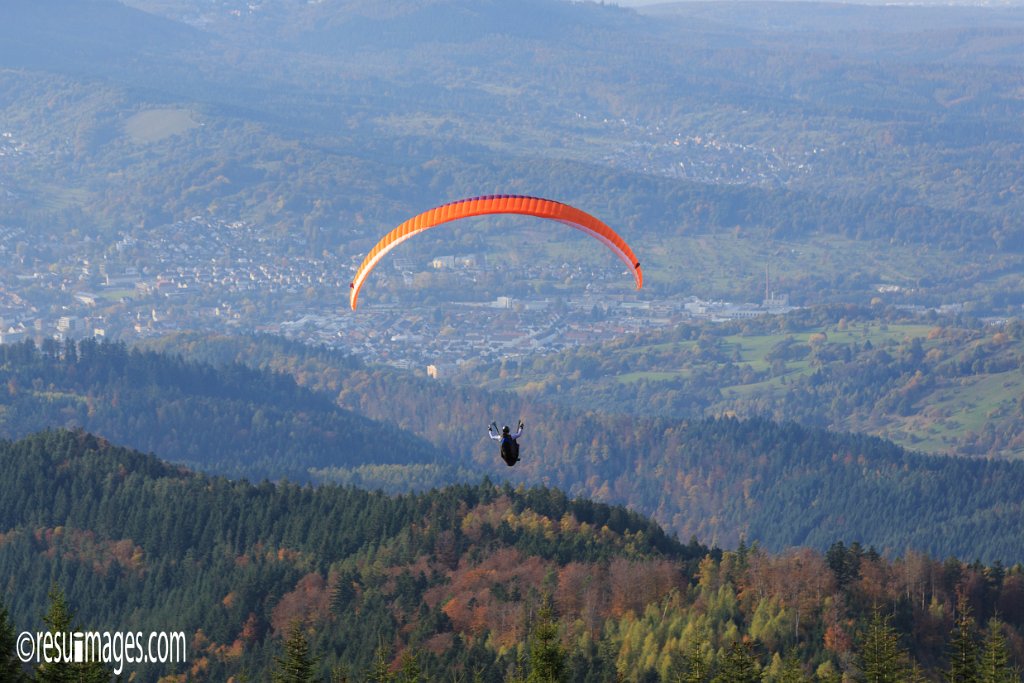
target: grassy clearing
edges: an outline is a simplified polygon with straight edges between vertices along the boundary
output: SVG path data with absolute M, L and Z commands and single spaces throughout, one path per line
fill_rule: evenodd
M 39 207 L 52 211 L 61 211 L 69 208 L 81 206 L 89 201 L 91 196 L 88 190 L 61 185 L 50 185 L 40 190 L 39 196 Z
M 170 108 L 141 111 L 129 118 L 124 125 L 126 133 L 135 144 L 146 144 L 158 141 L 168 137 L 181 134 L 200 125 L 192 111 L 184 109 Z
M 135 296 L 136 292 L 135 288 L 121 288 L 123 289 L 109 290 L 105 290 L 99 295 L 101 299 L 112 303 L 119 302 L 122 298 Z
M 881 434 L 908 448 L 930 453 L 954 452 L 958 443 L 966 435 L 983 431 L 987 424 L 1005 422 L 1024 390 L 1024 378 L 1017 371 L 957 378 L 953 383 L 929 393 L 919 411 L 908 417 L 891 416 Z M 1024 456 L 1024 451 L 1004 454 L 1019 457 Z M 850 425 L 856 429 L 860 425 Z
M 628 383 L 642 380 L 653 381 L 666 381 L 688 376 L 689 372 L 685 370 L 677 371 L 637 371 L 620 374 L 615 378 L 622 383 Z

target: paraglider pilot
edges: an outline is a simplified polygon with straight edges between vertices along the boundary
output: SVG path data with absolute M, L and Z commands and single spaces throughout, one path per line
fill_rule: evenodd
M 501 442 L 501 457 L 509 467 L 514 466 L 519 460 L 519 447 L 517 440 L 522 434 L 524 425 L 520 418 L 517 431 L 511 435 L 509 426 L 504 426 L 499 434 L 496 423 L 492 422 L 488 427 L 488 434 L 491 439 Z

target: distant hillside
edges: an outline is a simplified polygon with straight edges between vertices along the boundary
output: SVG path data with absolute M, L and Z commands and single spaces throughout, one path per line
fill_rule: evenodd
M 879 438 L 765 420 L 649 418 L 578 410 L 515 394 L 458 386 L 383 368 L 360 368 L 336 353 L 275 340 L 184 337 L 164 342 L 184 354 L 216 363 L 245 361 L 294 376 L 301 383 L 335 395 L 340 405 L 422 436 L 477 471 L 523 483 L 541 483 L 609 503 L 626 504 L 653 517 L 684 539 L 694 535 L 707 542 L 734 548 L 743 537 L 776 550 L 802 544 L 822 549 L 837 538 L 860 541 L 897 554 L 910 550 L 1009 563 L 1024 561 L 1024 540 L 1017 531 L 1024 518 L 1024 464 L 917 455 Z M 511 470 L 501 464 L 484 430 L 490 419 L 511 422 L 521 415 L 526 423 L 521 463 Z
M 125 664 L 124 678 L 140 682 L 270 680 L 293 649 L 306 649 L 315 680 L 508 682 L 555 669 L 567 680 L 599 683 L 768 680 L 841 681 L 876 661 L 879 638 L 887 644 L 894 680 L 908 680 L 912 662 L 932 681 L 949 674 L 954 642 L 973 658 L 987 652 L 990 669 L 1006 676 L 1024 659 L 1024 574 L 1021 567 L 988 566 L 920 555 L 886 559 L 861 544 L 831 543 L 826 554 L 800 548 L 773 555 L 754 545 L 723 553 L 693 542 L 683 546 L 641 515 L 546 489 L 499 487 L 487 482 L 395 497 L 345 487 L 236 482 L 186 471 L 82 432 L 51 430 L 0 447 L 0 640 L 47 628 L 41 619 L 55 591 L 66 595 L 67 619 L 84 631 L 182 632 L 187 643 L 186 660 L 166 665 Z
M 10 172 L 13 184 L 34 198 L 3 217 L 14 224 L 111 234 L 125 225 L 157 227 L 206 212 L 292 230 L 308 221 L 322 228 L 326 246 L 359 249 L 362 228 L 388 226 L 415 210 L 448 199 L 497 190 L 549 194 L 587 206 L 656 253 L 664 237 L 725 232 L 801 240 L 820 234 L 850 238 L 872 253 L 885 252 L 893 243 L 938 246 L 950 271 L 974 252 L 1020 254 L 1024 241 L 1017 216 L 1023 204 L 1016 186 L 1021 104 L 1016 88 L 1020 10 L 916 9 L 777 3 L 690 3 L 683 12 L 654 18 L 610 5 L 555 0 L 371 2 L 192 2 L 87 0 L 38 3 L 18 0 L 0 5 L 0 120 L 43 149 L 61 152 Z M 157 106 L 196 111 L 203 125 L 189 135 L 144 149 L 120 134 L 125 118 Z M 665 271 L 677 262 L 658 252 L 647 262 Z M 892 13 L 912 31 L 882 31 Z M 829 284 L 839 287 L 845 278 L 833 273 Z M 993 267 L 981 258 L 972 272 Z M 101 101 L 81 102 L 101 89 Z
M 674 329 L 571 350 L 525 363 L 511 360 L 498 364 L 467 364 L 452 381 L 473 386 L 513 388 L 527 400 L 552 402 L 602 412 L 695 419 L 726 415 L 767 418 L 885 437 L 908 448 L 937 454 L 1020 459 L 1024 451 L 1024 327 L 1019 320 L 983 322 L 966 317 L 909 314 L 893 309 L 848 306 L 816 308 L 762 319 L 709 324 L 683 324 Z
M 349 471 L 349 481 L 361 483 L 365 471 L 369 486 L 397 475 L 403 486 L 430 486 L 459 477 L 458 468 L 435 447 L 400 430 L 360 416 L 334 405 L 327 397 L 296 385 L 292 378 L 235 364 L 218 368 L 166 355 L 127 349 L 125 345 L 91 340 L 59 345 L 49 340 L 39 349 L 30 343 L 0 347 L 0 434 L 15 438 L 49 427 L 81 427 L 139 450 L 158 453 L 162 458 L 211 472 L 258 480 L 267 478 L 309 482 L 318 467 Z
M 183 57 L 186 51 L 206 48 L 210 37 L 191 27 L 131 8 L 113 0 L 6 0 L 0 6 L 0 64 L 24 69 L 47 70 L 106 80 L 113 75 L 137 80 L 157 63 L 166 66 Z

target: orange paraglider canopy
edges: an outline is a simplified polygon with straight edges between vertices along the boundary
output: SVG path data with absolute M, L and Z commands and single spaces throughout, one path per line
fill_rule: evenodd
M 356 309 L 360 290 L 366 278 L 385 254 L 408 238 L 433 227 L 459 219 L 488 214 L 520 214 L 558 221 L 584 232 L 600 240 L 625 262 L 633 274 L 638 290 L 642 287 L 643 277 L 639 262 L 631 248 L 619 235 L 603 222 L 582 210 L 560 202 L 531 196 L 513 195 L 488 195 L 459 200 L 430 209 L 403 222 L 382 238 L 369 252 L 359 267 L 350 286 L 350 303 L 352 310 Z

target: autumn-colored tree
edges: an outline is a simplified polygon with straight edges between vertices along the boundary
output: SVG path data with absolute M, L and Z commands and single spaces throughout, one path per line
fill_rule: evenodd
M 558 571 L 558 586 L 553 597 L 559 612 L 564 615 L 579 615 L 582 611 L 586 594 L 592 587 L 595 579 L 593 567 L 577 562 L 570 562 Z
M 757 586 L 759 597 L 777 596 L 792 616 L 793 638 L 799 638 L 801 621 L 819 607 L 824 597 L 831 594 L 835 585 L 835 579 L 822 556 L 807 548 L 797 548 L 775 558 L 755 555 L 751 557 L 748 579 L 750 585 Z

